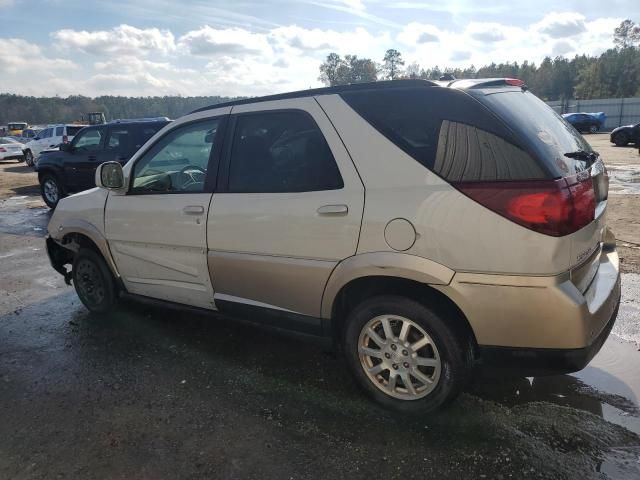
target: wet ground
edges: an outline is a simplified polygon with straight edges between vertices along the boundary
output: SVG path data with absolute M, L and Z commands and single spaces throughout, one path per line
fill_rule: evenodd
M 640 478 L 640 334 L 640 276 L 632 273 L 623 277 L 623 304 L 612 336 L 589 366 L 578 374 L 535 378 L 494 379 L 477 374 L 475 384 L 450 409 L 433 416 L 403 418 L 378 409 L 361 396 L 346 373 L 342 360 L 315 342 L 200 313 L 125 301 L 115 314 L 103 319 L 88 314 L 72 291 L 48 265 L 43 241 L 49 211 L 30 193 L 0 199 L 0 478 L 346 478 L 608 478 L 617 479 Z

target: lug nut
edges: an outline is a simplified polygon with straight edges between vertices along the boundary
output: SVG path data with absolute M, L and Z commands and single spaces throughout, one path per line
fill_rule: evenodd
M 392 366 L 394 370 L 397 370 L 399 368 L 397 364 L 393 364 L 393 366 Z
M 403 350 L 402 353 L 403 356 L 407 356 L 408 355 L 408 351 L 407 350 Z
M 392 344 L 391 347 L 391 349 L 395 351 L 397 348 L 398 347 L 394 344 Z
M 404 362 L 403 364 L 404 368 L 409 368 L 409 364 L 408 362 Z
M 389 353 L 385 353 L 385 358 L 390 359 L 391 357 L 391 355 Z

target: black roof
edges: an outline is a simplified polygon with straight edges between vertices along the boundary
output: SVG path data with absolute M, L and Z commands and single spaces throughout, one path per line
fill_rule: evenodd
M 406 88 L 435 87 L 451 87 L 463 90 L 472 88 L 487 87 L 508 86 L 507 82 L 515 79 L 503 78 L 483 78 L 479 79 L 458 79 L 439 81 L 433 81 L 417 79 L 408 79 L 379 81 L 303 90 L 285 93 L 259 97 L 251 97 L 212 105 L 200 108 L 189 113 L 195 113 L 223 107 L 279 100 L 309 97 L 319 95 L 339 94 L 352 91 L 375 90 Z
M 439 86 L 434 82 L 425 80 L 411 79 L 402 79 L 404 80 L 381 81 L 352 84 L 304 90 L 266 96 L 241 99 L 233 101 L 216 104 L 200 108 L 190 112 L 193 113 L 224 107 L 269 101 L 309 97 L 319 95 L 339 94 L 344 92 L 364 90 L 374 90 L 396 88 L 421 87 L 428 87 Z

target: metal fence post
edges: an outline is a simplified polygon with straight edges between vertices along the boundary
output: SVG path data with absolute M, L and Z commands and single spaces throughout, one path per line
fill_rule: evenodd
M 624 123 L 622 123 L 623 119 L 624 101 L 624 98 L 621 98 L 620 101 L 620 108 L 619 121 L 618 126 L 620 126 Z

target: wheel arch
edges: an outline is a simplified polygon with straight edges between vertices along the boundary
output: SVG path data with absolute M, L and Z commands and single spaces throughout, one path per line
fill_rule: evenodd
M 334 269 L 325 289 L 322 301 L 322 317 L 329 322 L 328 332 L 336 341 L 340 338 L 346 317 L 352 308 L 361 301 L 374 295 L 395 294 L 410 298 L 442 312 L 451 312 L 456 332 L 472 340 L 475 349 L 476 342 L 473 330 L 462 309 L 448 296 L 431 285 L 449 285 L 455 272 L 447 267 L 427 259 L 411 255 L 389 252 L 376 253 L 357 255 L 342 262 Z
M 119 273 L 112 256 L 106 239 L 98 229 L 93 225 L 87 222 L 80 220 L 76 220 L 65 224 L 64 226 L 60 226 L 56 236 L 59 240 L 57 240 L 62 246 L 75 252 L 84 247 L 92 249 L 102 256 L 116 279 L 120 279 Z

